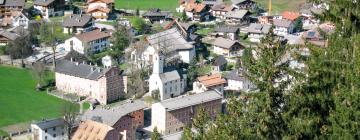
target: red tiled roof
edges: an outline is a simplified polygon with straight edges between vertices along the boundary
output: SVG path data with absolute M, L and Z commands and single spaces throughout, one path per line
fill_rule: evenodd
M 297 12 L 294 12 L 286 11 L 282 13 L 282 18 L 285 19 L 293 21 L 299 17 L 301 15 Z
M 207 75 L 203 76 L 197 78 L 198 81 L 206 87 L 209 87 L 217 85 L 224 84 L 226 83 L 226 80 L 220 76 L 222 75 L 220 74 L 215 74 L 211 75 Z
M 193 12 L 193 11 L 197 12 L 197 13 L 202 11 L 205 7 L 207 5 L 203 4 L 193 3 L 188 3 L 185 7 L 185 11 L 189 12 Z
M 106 7 L 98 6 L 95 7 L 90 9 L 91 8 L 87 9 L 87 11 L 85 12 L 90 13 L 97 10 L 107 13 L 111 12 L 110 11 L 110 9 Z

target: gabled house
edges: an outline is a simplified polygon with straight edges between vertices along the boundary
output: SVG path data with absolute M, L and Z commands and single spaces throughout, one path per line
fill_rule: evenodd
M 102 29 L 97 29 L 95 30 L 78 34 L 73 37 L 69 39 L 65 40 L 65 50 L 68 51 L 74 50 L 75 51 L 81 54 L 89 55 L 94 54 L 100 52 L 109 47 L 110 47 L 110 39 L 111 35 L 109 32 L 101 30 Z
M 213 90 L 210 91 L 200 93 L 164 100 L 158 103 L 152 104 L 151 125 L 151 129 L 157 127 L 159 133 L 163 135 L 167 135 L 176 133 L 180 133 L 187 126 L 191 126 L 192 122 L 194 117 L 195 118 L 199 112 L 200 107 L 206 109 L 205 113 L 212 119 L 213 119 L 222 111 L 221 107 L 221 103 L 223 96 L 219 93 Z
M 218 55 L 212 63 L 212 73 L 216 73 L 221 72 L 225 70 L 227 65 L 227 61 L 223 55 L 219 55 L 219 57 Z
M 250 22 L 250 14 L 248 10 L 238 10 L 234 11 L 231 11 L 226 14 L 225 17 L 226 21 L 225 19 L 226 24 L 233 25 L 246 24 Z
M 317 28 L 316 29 L 305 31 L 307 32 L 304 32 L 302 37 L 307 41 L 315 45 L 324 47 L 325 45 L 326 40 L 325 39 L 323 35 L 322 36 L 319 30 L 322 30 Z
M 35 0 L 34 3 L 34 10 L 35 8 L 44 19 L 49 19 L 49 17 L 58 16 L 63 16 L 64 14 L 64 12 L 65 0 Z
M 19 13 L 15 16 L 13 18 L 12 22 L 12 26 L 15 27 L 21 26 L 25 29 L 27 29 L 29 24 L 30 18 L 29 20 L 29 16 L 27 12 L 23 10 L 24 11 L 18 12 L 16 13 Z
M 87 0 L 87 6 L 86 13 L 92 16 L 97 20 L 107 20 L 109 18 L 109 14 L 111 13 L 114 8 L 114 0 Z
M 280 36 L 285 36 L 286 34 L 290 34 L 294 32 L 294 23 L 292 21 L 283 19 L 274 19 L 273 22 L 274 27 L 275 25 L 274 33 Z
M 75 94 L 79 96 L 83 96 L 88 97 L 95 100 L 101 104 L 107 104 L 118 100 L 125 95 L 126 92 L 124 91 L 126 84 L 123 83 L 124 79 L 118 67 L 114 67 L 104 68 L 90 65 L 83 63 L 76 62 L 65 60 L 61 60 L 56 62 L 55 73 L 56 85 L 56 89 L 63 92 L 67 93 L 71 93 Z
M 197 25 L 193 23 L 190 23 L 180 22 L 176 19 L 174 19 L 174 20 L 166 25 L 165 25 L 164 29 L 167 30 L 173 28 L 177 28 L 178 30 L 185 39 L 190 42 L 195 42 L 194 44 L 195 46 L 199 46 L 201 44 L 200 37 L 196 34 L 195 33 L 197 29 Z
M 73 135 L 71 139 L 72 140 L 82 140 L 87 139 L 106 140 L 116 140 L 121 138 L 120 133 L 116 131 L 113 127 L 103 124 L 102 123 L 90 120 L 81 121 L 77 129 Z
M 64 33 L 79 33 L 87 31 L 92 29 L 93 25 L 94 25 L 94 21 L 92 17 L 93 16 L 81 14 L 73 14 L 75 15 L 71 15 L 65 18 L 62 24 L 62 25 L 64 28 Z
M 254 86 L 249 79 L 244 76 L 242 72 L 240 72 L 237 70 L 233 70 L 229 72 L 227 72 L 225 77 L 227 81 L 227 87 L 226 85 L 225 90 L 239 91 L 243 91 L 248 92 L 250 90 L 255 88 L 255 84 Z
M 232 40 L 238 40 L 240 31 L 239 27 L 233 26 L 221 25 L 223 26 L 216 26 L 214 29 L 213 33 L 211 33 L 212 36 L 217 37 L 221 37 L 226 38 Z
M 13 32 L 5 30 L 0 30 L 0 46 L 3 46 L 8 44 L 15 40 L 15 39 L 19 37 L 19 35 Z
M 242 9 L 249 10 L 253 9 L 256 5 L 256 4 L 257 3 L 252 0 L 231 0 L 232 3 L 234 7 L 236 7 L 238 9 Z
M 221 3 L 217 4 L 211 7 L 210 13 L 213 14 L 211 15 L 217 18 L 217 20 L 223 20 L 225 19 L 225 15 L 229 12 L 234 10 L 236 8 L 231 5 L 229 5 L 224 3 Z
M 251 42 L 260 42 L 263 37 L 267 34 L 268 34 L 269 31 L 271 27 L 272 26 L 267 24 L 251 23 L 249 27 L 248 28 L 247 33 L 248 31 L 248 37 L 249 37 Z
M 120 139 L 125 140 L 133 140 L 137 139 L 135 133 L 136 135 L 136 130 L 140 129 L 144 127 L 144 110 L 147 106 L 145 102 L 141 100 L 132 100 L 127 102 L 110 107 L 106 108 L 102 107 L 98 107 L 93 110 L 89 110 L 84 113 L 81 117 L 80 119 L 86 122 L 88 120 L 96 121 L 97 122 L 112 128 L 114 129 L 115 133 L 120 134 Z M 83 134 L 82 137 L 86 139 L 86 135 Z M 74 136 L 74 137 L 78 136 L 82 136 L 80 135 L 76 135 L 76 132 Z M 118 139 L 112 139 L 115 140 L 120 140 Z
M 144 50 L 141 54 L 140 56 L 136 55 L 136 50 L 132 52 L 131 53 L 131 58 L 135 63 L 140 64 L 144 66 L 147 66 L 153 64 L 153 57 L 156 53 L 157 50 L 164 52 L 162 53 L 167 59 L 166 58 L 166 63 L 180 63 L 178 62 L 190 63 L 191 61 L 195 56 L 195 49 L 194 42 L 190 42 L 186 40 L 186 38 L 182 35 L 182 31 L 176 28 L 172 28 L 167 30 L 151 35 L 147 37 L 146 38 L 147 43 Z
M 205 21 L 209 19 L 209 15 L 207 6 L 205 4 L 193 2 L 194 3 L 188 3 L 186 4 L 184 9 L 188 18 L 190 18 L 190 20 L 195 21 Z
M 143 14 L 142 17 L 147 20 L 153 23 L 154 22 L 162 22 L 172 20 L 172 14 L 168 11 L 161 11 L 161 10 L 157 8 L 158 9 L 152 9 Z
M 51 139 L 54 140 L 58 140 L 67 139 L 67 131 L 65 127 L 65 120 L 61 118 L 59 118 L 57 119 L 44 120 L 34 123 L 32 123 L 31 126 L 32 137 L 30 137 L 34 140 L 47 140 Z
M 213 43 L 213 52 L 219 55 L 224 55 L 226 57 L 232 57 L 241 56 L 245 47 L 239 43 L 239 42 L 228 39 L 222 38 L 223 37 L 217 37 Z
M 0 0 L 0 17 L 7 18 L 13 18 L 12 16 L 12 12 L 21 12 L 25 6 L 25 0 Z
M 193 92 L 198 93 L 204 92 L 210 90 L 215 90 L 220 93 L 223 94 L 224 92 L 224 87 L 226 83 L 226 81 L 223 77 L 222 79 L 221 73 L 216 73 L 218 74 L 207 75 L 199 77 L 196 80 L 193 84 Z

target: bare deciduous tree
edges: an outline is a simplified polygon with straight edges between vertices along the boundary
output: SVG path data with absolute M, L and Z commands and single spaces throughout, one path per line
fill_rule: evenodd
M 78 114 L 77 111 L 78 113 L 78 108 L 75 104 L 69 103 L 65 103 L 62 109 L 62 113 L 64 118 L 63 118 L 65 122 L 65 129 L 68 139 L 72 138 L 71 137 L 71 134 L 72 130 L 75 125 L 76 121 L 76 118 Z

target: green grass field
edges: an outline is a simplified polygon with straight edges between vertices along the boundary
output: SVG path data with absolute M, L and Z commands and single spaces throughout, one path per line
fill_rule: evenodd
M 34 120 L 40 120 L 44 118 L 50 118 L 59 117 L 61 114 L 61 108 L 68 102 L 46 94 L 45 92 L 37 92 L 35 89 L 35 82 L 32 77 L 31 71 L 22 69 L 14 68 L 10 67 L 0 66 L 0 127 L 23 122 L 28 122 Z
M 305 3 L 306 0 L 272 0 L 272 13 L 275 14 L 280 14 L 284 11 L 298 11 L 301 3 L 302 4 Z M 267 10 L 268 8 L 268 0 L 253 0 L 257 2 L 263 7 Z
M 131 9 L 135 10 L 137 8 L 141 10 L 147 10 L 153 8 L 159 8 L 165 10 L 175 11 L 175 8 L 178 7 L 178 0 L 116 0 L 116 1 L 115 5 L 117 9 Z
M 134 9 L 138 8 L 142 10 L 146 10 L 152 8 L 159 8 L 161 9 L 175 11 L 175 8 L 178 7 L 178 0 L 116 0 L 116 8 L 121 9 Z M 283 11 L 288 10 L 292 11 L 296 11 L 299 9 L 299 5 L 305 2 L 307 0 L 272 0 L 273 14 L 279 14 Z M 257 2 L 266 9 L 268 9 L 268 0 L 253 0 Z M 225 0 L 225 2 L 229 2 L 231 0 Z

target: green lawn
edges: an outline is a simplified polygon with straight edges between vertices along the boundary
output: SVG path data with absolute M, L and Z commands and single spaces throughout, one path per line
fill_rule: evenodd
M 301 3 L 302 4 L 307 0 L 272 0 L 272 14 L 280 14 L 284 11 L 288 10 L 289 11 L 298 11 Z M 255 0 L 253 1 L 257 2 L 263 7 L 267 10 L 268 8 L 268 1 L 270 0 Z
M 134 9 L 138 8 L 141 10 L 147 10 L 153 8 L 159 8 L 165 10 L 175 11 L 176 7 L 178 7 L 178 0 L 116 0 L 116 1 L 115 5 L 117 9 L 131 9 L 136 10 Z
M 61 108 L 68 102 L 46 94 L 45 92 L 37 92 L 35 89 L 35 82 L 32 78 L 31 72 L 28 70 L 21 69 L 10 67 L 0 66 L 0 116 L 0 127 L 23 122 L 28 122 L 34 120 L 40 120 L 44 118 L 53 118 L 61 116 Z

